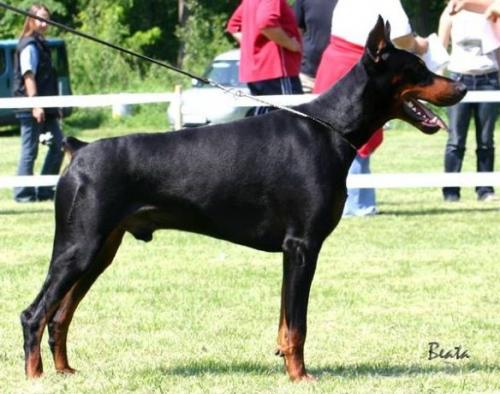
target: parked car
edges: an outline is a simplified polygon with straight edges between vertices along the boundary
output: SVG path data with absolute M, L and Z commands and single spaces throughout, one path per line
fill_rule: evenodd
M 0 41 L 0 97 L 12 97 L 12 89 L 14 70 L 14 57 L 18 39 L 6 39 Z M 47 38 L 48 44 L 51 49 L 52 61 L 58 76 L 58 86 L 60 95 L 72 95 L 70 81 L 67 54 L 64 40 L 55 38 Z M 13 109 L 0 109 L 0 125 L 9 125 L 18 123 Z M 71 112 L 72 108 L 63 108 L 63 116 L 68 116 Z
M 193 87 L 183 92 L 182 119 L 182 125 L 185 127 L 192 127 L 209 124 L 221 123 L 239 119 L 244 117 L 249 108 L 241 107 L 236 107 L 230 95 L 219 89 L 202 83 L 193 79 Z M 226 87 L 249 93 L 247 86 L 239 81 L 239 74 L 240 54 L 240 50 L 232 50 L 216 56 L 203 76 Z M 175 120 L 175 110 L 174 106 L 170 105 L 167 114 L 170 124 L 174 124 Z

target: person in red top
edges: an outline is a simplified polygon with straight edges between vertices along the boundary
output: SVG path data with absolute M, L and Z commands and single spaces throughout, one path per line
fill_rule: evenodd
M 230 18 L 227 27 L 227 31 L 232 34 L 240 44 L 241 50 L 240 71 L 240 80 L 248 85 L 252 95 L 303 94 L 299 76 L 301 64 L 302 50 L 301 38 L 294 12 L 285 0 L 242 0 L 239 6 Z M 261 114 L 269 111 L 269 108 L 258 108 L 254 114 Z

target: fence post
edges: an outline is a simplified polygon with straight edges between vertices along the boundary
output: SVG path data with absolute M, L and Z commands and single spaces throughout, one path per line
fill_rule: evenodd
M 175 88 L 174 95 L 175 93 L 175 98 L 172 104 L 175 106 L 174 109 L 175 118 L 174 125 L 175 130 L 178 130 L 182 128 L 182 86 L 180 85 L 176 85 Z

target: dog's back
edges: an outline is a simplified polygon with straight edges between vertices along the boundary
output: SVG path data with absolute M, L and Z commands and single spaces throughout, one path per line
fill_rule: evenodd
M 341 207 L 345 198 L 345 180 L 348 167 L 343 160 L 337 160 L 340 151 L 346 150 L 333 143 L 327 130 L 318 133 L 311 129 L 308 120 L 294 119 L 284 112 L 277 111 L 261 117 L 245 119 L 235 123 L 167 133 L 139 134 L 101 140 L 80 148 L 59 183 L 60 194 L 74 194 L 70 189 L 79 188 L 80 194 L 95 193 L 102 206 L 116 207 L 118 195 L 121 203 L 131 208 L 123 209 L 126 216 L 150 206 L 165 213 L 163 223 L 154 223 L 154 228 L 174 228 L 203 233 L 261 249 L 276 251 L 281 250 L 283 237 L 291 221 L 303 222 L 305 213 L 309 214 L 320 208 L 311 206 L 311 196 L 315 194 L 314 204 Z M 340 211 L 329 216 L 329 226 L 333 225 L 332 217 L 339 217 Z M 185 211 L 191 212 L 189 220 L 181 220 L 177 216 L 186 217 Z M 113 220 L 121 222 L 126 218 L 119 216 Z M 63 202 L 63 206 L 69 211 L 67 204 Z

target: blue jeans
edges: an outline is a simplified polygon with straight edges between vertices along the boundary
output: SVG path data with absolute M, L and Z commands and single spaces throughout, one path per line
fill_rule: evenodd
M 17 175 L 33 175 L 34 164 L 38 154 L 39 134 L 50 131 L 53 137 L 51 142 L 48 147 L 48 151 L 43 164 L 41 172 L 42 175 L 55 175 L 59 173 L 60 167 L 63 159 L 62 142 L 63 138 L 58 119 L 52 116 L 47 116 L 45 122 L 40 124 L 31 116 L 20 116 L 19 118 L 21 129 L 21 153 L 17 171 Z M 54 187 L 18 187 L 14 189 L 14 197 L 17 202 L 25 202 L 50 199 L 54 196 Z
M 497 117 L 498 107 L 497 103 L 460 103 L 448 109 L 449 125 L 449 133 L 445 153 L 444 164 L 445 172 L 460 172 L 461 170 L 466 147 L 467 134 L 470 121 L 473 116 L 475 123 L 477 168 L 477 172 L 490 172 L 494 170 L 494 130 Z M 479 75 L 469 75 L 452 73 L 451 77 L 464 83 L 468 90 L 497 90 L 499 86 L 498 72 Z M 443 192 L 444 197 L 451 196 L 460 197 L 460 187 L 444 187 Z M 478 197 L 495 192 L 492 186 L 480 186 L 475 188 Z
M 376 214 L 376 209 L 375 190 L 372 188 L 364 188 L 360 189 L 354 188 L 348 188 L 348 196 L 344 207 L 343 216 L 364 216 Z M 370 156 L 364 158 L 357 154 L 349 170 L 349 174 L 370 174 Z

